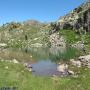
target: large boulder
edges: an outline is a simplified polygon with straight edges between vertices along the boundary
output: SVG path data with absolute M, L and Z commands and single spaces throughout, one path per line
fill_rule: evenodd
M 73 60 L 75 59 L 70 59 L 71 64 L 77 67 L 81 67 L 81 62 L 79 61 Z
M 78 59 L 81 61 L 83 66 L 88 66 L 86 67 L 90 68 L 90 55 L 86 55 L 84 56 L 80 56 Z
M 57 71 L 58 71 L 62 73 L 66 73 L 68 70 L 68 65 L 66 64 L 59 64 L 58 68 L 57 66 Z
M 64 63 L 65 64 L 60 64 L 60 62 L 58 68 L 57 66 L 57 71 L 63 75 L 74 75 L 75 74 L 74 71 L 70 70 L 69 71 L 69 66 L 68 65 Z
M 87 61 L 88 63 L 90 60 L 90 55 L 86 55 L 84 56 L 80 56 L 79 59 L 80 61 L 85 62 Z

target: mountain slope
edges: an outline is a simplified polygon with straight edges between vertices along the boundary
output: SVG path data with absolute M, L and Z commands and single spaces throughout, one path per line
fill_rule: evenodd
M 87 30 L 85 31 L 90 32 L 90 1 L 88 0 L 88 1 L 84 3 L 77 8 L 76 8 L 73 10 L 68 14 L 60 18 L 57 22 L 58 24 L 59 22 L 60 28 L 61 29 L 68 29 L 81 30 Z
M 23 48 L 27 48 L 36 46 L 37 47 L 45 46 L 47 44 L 46 40 L 47 42 L 47 37 L 48 29 L 47 24 L 38 22 L 39 21 L 33 20 L 29 20 L 22 23 L 19 23 L 13 22 L 5 24 L 1 27 L 0 28 L 0 42 L 3 43 L 7 43 L 8 45 L 8 46 L 12 47 Z

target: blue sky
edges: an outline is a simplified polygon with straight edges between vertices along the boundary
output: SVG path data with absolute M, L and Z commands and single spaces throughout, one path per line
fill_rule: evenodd
M 64 15 L 75 8 L 76 7 L 78 6 L 86 0 L 0 0 L 0 24 L 12 21 L 24 21 L 29 19 L 33 19 L 45 22 L 48 22 L 57 20 L 59 17 Z

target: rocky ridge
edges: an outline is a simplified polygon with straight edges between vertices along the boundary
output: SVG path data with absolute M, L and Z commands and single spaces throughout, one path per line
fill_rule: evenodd
M 90 0 L 87 1 L 79 6 L 80 7 L 76 8 L 73 10 L 68 14 L 62 17 L 60 17 L 60 18 L 57 22 L 59 25 L 60 29 L 71 29 L 78 30 L 76 29 L 83 30 L 87 30 L 85 31 L 90 32 Z

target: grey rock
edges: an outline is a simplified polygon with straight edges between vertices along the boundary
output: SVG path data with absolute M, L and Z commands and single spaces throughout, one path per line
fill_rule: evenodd
M 84 55 L 86 56 L 81 56 L 77 59 L 80 60 L 83 66 L 90 67 L 90 55 Z
M 77 61 L 73 59 L 70 59 L 71 64 L 78 67 L 81 67 L 82 64 L 81 63 L 79 60 Z
M 60 73 L 64 73 L 67 72 L 68 68 L 68 65 L 66 64 L 61 64 L 57 67 L 57 71 L 62 72 Z

